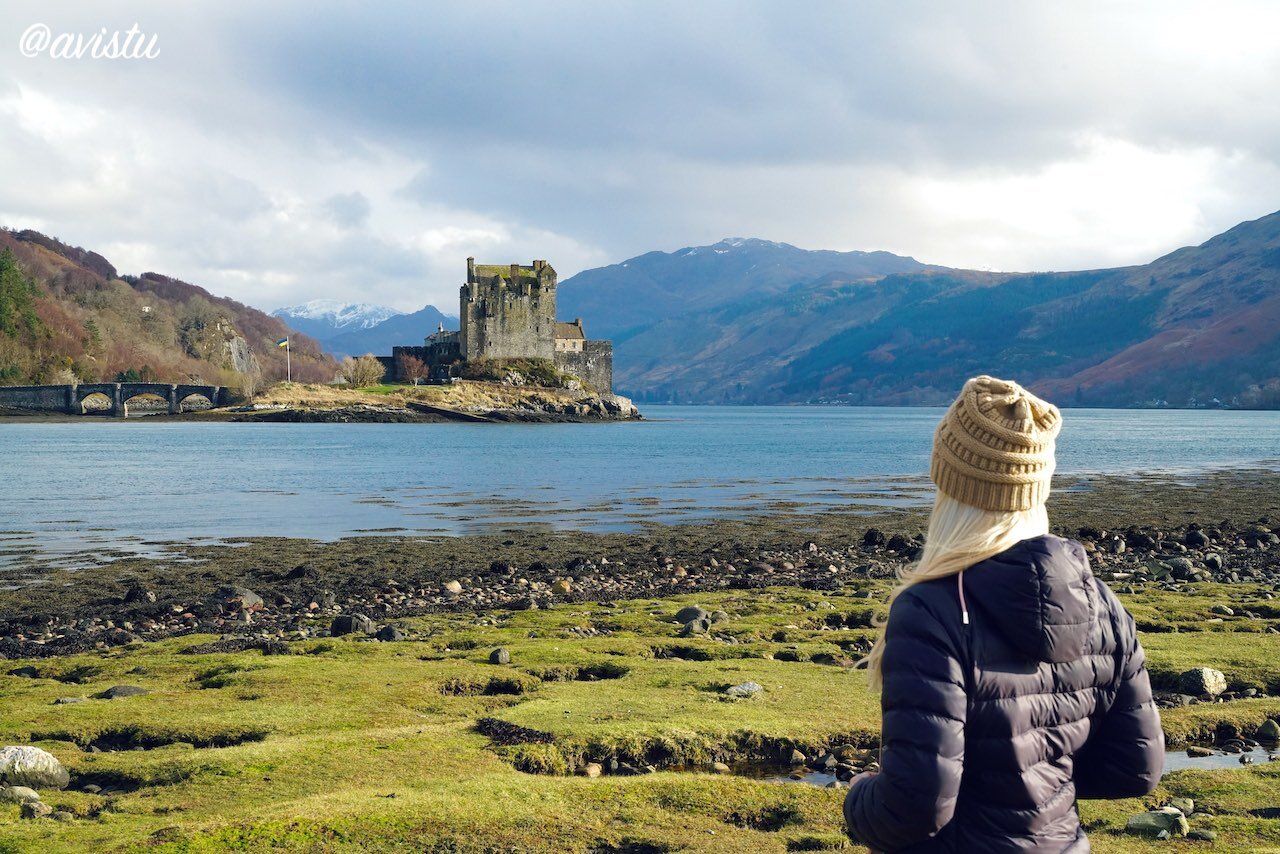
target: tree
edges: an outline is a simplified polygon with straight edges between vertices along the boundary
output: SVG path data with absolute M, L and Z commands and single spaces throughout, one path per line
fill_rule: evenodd
M 24 331 L 32 335 L 43 332 L 43 325 L 36 313 L 35 300 L 39 293 L 34 282 L 18 267 L 16 259 L 10 249 L 6 247 L 0 254 L 0 333 L 14 336 Z
M 416 387 L 420 380 L 427 378 L 428 370 L 424 362 L 416 357 L 408 354 L 401 354 L 398 359 L 397 366 L 397 373 L 400 381 L 412 381 Z
M 369 353 L 357 359 L 349 357 L 345 358 L 340 368 L 340 374 L 345 382 L 354 387 L 365 387 L 374 385 L 381 381 L 386 372 L 382 363 Z

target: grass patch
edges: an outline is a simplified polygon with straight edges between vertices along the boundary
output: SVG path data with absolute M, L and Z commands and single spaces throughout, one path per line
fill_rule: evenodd
M 258 649 L 218 652 L 212 637 L 188 637 L 27 664 L 84 682 L 0 676 L 0 743 L 37 742 L 57 755 L 75 776 L 72 789 L 46 795 L 50 804 L 79 816 L 73 822 L 23 822 L 12 805 L 0 805 L 0 837 L 21 851 L 382 851 L 802 851 L 842 849 L 840 791 L 665 769 L 740 758 L 774 761 L 796 748 L 808 753 L 838 744 L 876 745 L 880 704 L 860 673 L 831 665 L 874 634 L 861 625 L 880 606 L 842 592 L 763 589 L 616 603 L 607 609 L 581 603 L 505 615 L 493 625 L 476 625 L 473 615 L 443 614 L 405 620 L 416 640 L 392 645 L 331 641 L 290 643 L 295 655 L 263 656 Z M 1280 681 L 1280 636 L 1256 631 L 1268 589 L 1206 585 L 1191 596 L 1148 590 L 1124 598 L 1145 618 L 1178 629 L 1142 635 L 1157 682 L 1195 665 L 1219 668 L 1235 686 L 1270 686 Z M 1175 795 L 1189 795 L 1217 814 L 1195 826 L 1216 829 L 1223 851 L 1280 845 L 1280 822 L 1253 813 L 1280 803 L 1280 768 L 1266 765 L 1236 770 L 1178 772 L 1151 799 L 1080 804 L 1096 851 L 1169 850 L 1185 843 L 1147 843 L 1118 833 L 1128 815 Z M 1230 721 L 1245 730 L 1280 712 L 1280 698 L 1188 706 L 1163 715 L 1169 740 L 1194 737 Z M 730 614 L 710 635 L 676 639 L 671 615 L 689 603 Z M 73 683 L 87 696 L 126 682 L 148 688 L 148 695 L 55 706 Z M 613 761 L 659 772 L 591 779 L 574 775 L 588 762 Z M 1217 601 L 1260 615 L 1201 625 Z M 728 702 L 723 689 L 748 680 L 764 687 L 750 702 Z M 611 634 L 582 638 L 566 630 L 607 620 Z M 511 665 L 490 665 L 488 652 L 499 645 L 511 650 Z M 74 790 L 88 781 L 118 792 L 107 798 Z

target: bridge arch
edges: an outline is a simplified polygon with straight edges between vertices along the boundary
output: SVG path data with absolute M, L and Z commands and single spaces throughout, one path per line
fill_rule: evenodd
M 37 411 L 51 411 L 80 415 L 99 410 L 103 398 L 109 404 L 108 408 L 113 415 L 122 416 L 126 414 L 127 402 L 142 396 L 153 396 L 166 402 L 169 413 L 181 412 L 187 400 L 197 397 L 207 400 L 211 406 L 218 407 L 227 404 L 227 390 L 221 386 L 195 384 L 136 383 L 82 383 L 78 384 L 27 386 L 0 386 L 0 406 Z

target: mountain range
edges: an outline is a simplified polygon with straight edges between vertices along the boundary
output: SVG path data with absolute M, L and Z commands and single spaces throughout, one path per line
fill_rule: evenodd
M 430 304 L 413 313 L 403 313 L 389 307 L 366 303 L 344 303 L 334 300 L 316 300 L 297 306 L 277 309 L 271 313 L 292 327 L 316 339 L 325 351 L 340 359 L 347 356 L 360 356 L 367 353 L 390 354 L 394 345 L 421 346 L 426 335 L 437 330 L 440 324 L 451 329 L 457 328 L 458 319 L 443 313 Z
M 558 299 L 561 317 L 582 316 L 592 337 L 612 336 L 615 346 L 615 388 L 643 402 L 749 403 L 946 404 L 968 376 L 985 373 L 1017 379 L 1054 402 L 1085 406 L 1216 405 L 1280 408 L 1280 212 L 1235 227 L 1201 245 L 1183 248 L 1141 266 L 1059 273 L 996 273 L 945 268 L 886 253 L 810 251 L 772 241 L 732 239 L 669 253 L 651 252 L 608 267 L 584 271 L 560 283 Z

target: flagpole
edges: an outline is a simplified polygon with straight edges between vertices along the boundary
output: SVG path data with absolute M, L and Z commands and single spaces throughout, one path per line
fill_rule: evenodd
M 291 350 L 289 341 L 286 338 L 285 347 L 286 351 L 287 373 L 287 382 L 291 383 L 291 355 L 290 350 Z

